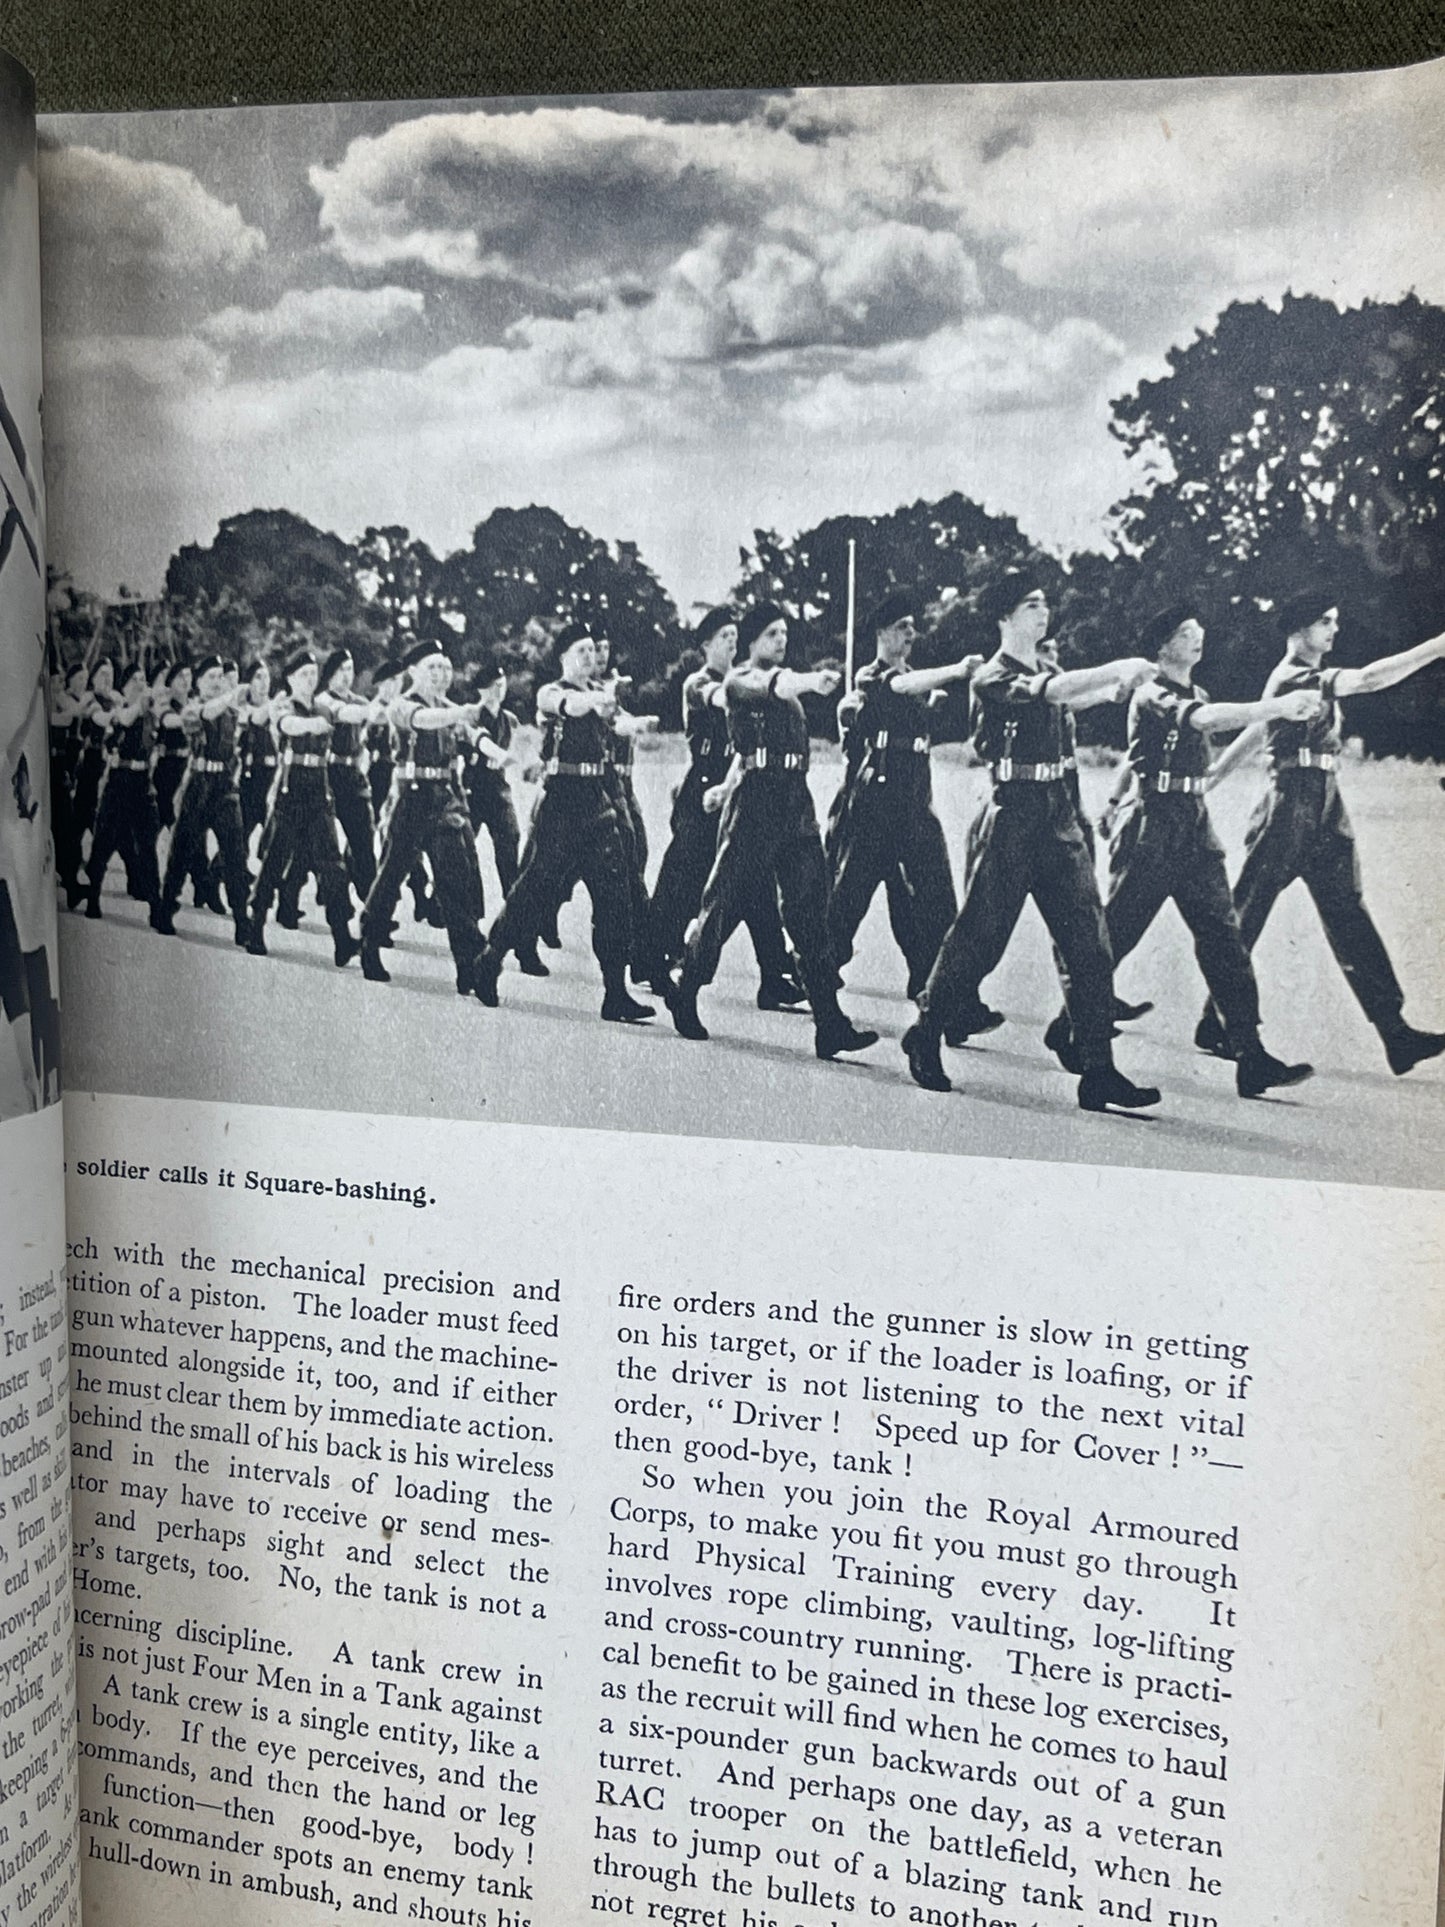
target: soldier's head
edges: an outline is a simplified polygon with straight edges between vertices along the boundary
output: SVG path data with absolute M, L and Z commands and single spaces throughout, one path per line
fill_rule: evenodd
M 128 702 L 133 701 L 143 693 L 148 685 L 144 663 L 138 658 L 125 665 L 119 673 L 118 685 L 121 696 Z
M 350 650 L 343 646 L 330 651 L 321 667 L 318 682 L 319 688 L 343 699 L 350 694 L 355 680 L 355 664 Z
M 94 692 L 102 696 L 109 696 L 113 691 L 115 683 L 115 663 L 111 657 L 103 657 L 95 666 L 91 678 L 91 686 Z
M 437 643 L 425 642 L 415 646 L 403 659 L 403 666 L 409 672 L 412 690 L 425 702 L 439 702 L 445 695 L 453 674 L 453 666 L 447 652 Z
M 287 658 L 283 666 L 283 675 L 289 694 L 299 701 L 308 702 L 315 693 L 318 681 L 319 667 L 314 651 L 307 645 L 293 651 Z
M 979 600 L 979 615 L 992 636 L 995 632 L 999 645 L 1007 652 L 1031 659 L 1038 646 L 1048 635 L 1051 613 L 1045 589 L 1037 576 L 1025 571 L 1010 569 L 988 586 Z
M 875 639 L 876 657 L 888 667 L 901 667 L 908 662 L 917 633 L 916 621 L 912 599 L 900 592 L 894 592 L 883 598 L 870 613 L 865 626 Z
M 598 665 L 597 644 L 588 628 L 581 624 L 571 624 L 559 634 L 554 645 L 554 657 L 559 679 L 574 685 L 584 685 L 595 677 Z
M 752 664 L 769 668 L 781 666 L 785 662 L 788 643 L 788 619 L 784 610 L 776 603 L 761 602 L 747 609 L 740 618 L 738 626 L 738 648 Z
M 249 668 L 246 677 L 249 701 L 256 706 L 260 706 L 270 698 L 270 667 L 264 659 L 257 659 Z
M 400 662 L 392 658 L 387 658 L 375 666 L 372 672 L 372 686 L 374 695 L 382 701 L 389 703 L 396 695 L 400 686 L 403 672 Z
M 1197 665 L 1203 653 L 1205 634 L 1204 626 L 1192 605 L 1177 602 L 1157 612 L 1144 627 L 1140 641 L 1140 653 L 1156 662 L 1164 673 L 1176 678 L 1187 677 Z
M 715 675 L 722 675 L 734 663 L 739 631 L 737 618 L 731 609 L 721 605 L 709 611 L 698 624 L 693 637 L 694 643 L 701 650 L 706 667 Z
M 475 675 L 478 701 L 494 716 L 499 713 L 507 693 L 508 681 L 506 669 L 494 658 L 485 656 L 477 665 Z
M 594 674 L 599 677 L 606 676 L 611 666 L 612 656 L 610 639 L 606 636 L 593 633 L 594 653 Z
M 223 657 L 221 664 L 223 675 L 223 684 L 229 690 L 233 690 L 240 686 L 240 669 L 237 660 L 233 657 Z
M 1336 600 L 1328 589 L 1317 589 L 1299 594 L 1281 603 L 1277 617 L 1278 627 L 1288 653 L 1297 659 L 1312 666 L 1323 660 L 1332 650 L 1340 625 L 1340 612 Z
M 217 655 L 209 655 L 196 664 L 194 679 L 195 693 L 203 703 L 223 694 L 225 687 L 225 671 L 221 658 Z
M 73 699 L 77 699 L 84 693 L 89 677 L 89 672 L 85 663 L 81 661 L 72 664 L 65 670 L 63 678 L 64 689 Z
M 183 702 L 189 697 L 193 686 L 193 666 L 187 661 L 178 661 L 171 664 L 166 673 L 165 682 L 178 701 Z

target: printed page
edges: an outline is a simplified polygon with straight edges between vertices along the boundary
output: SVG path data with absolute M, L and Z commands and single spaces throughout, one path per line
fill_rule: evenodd
M 60 1121 L 57 948 L 46 745 L 38 206 L 33 95 L 28 75 L 0 52 L 0 585 L 0 1921 L 7 1927 L 35 1927 L 79 1921 L 73 1628 L 69 1587 L 68 1425 L 63 1147 Z
M 538 1927 L 609 1914 L 696 1927 L 1148 1921 L 1171 1927 L 1433 1920 L 1441 1803 L 1439 1276 L 1445 1041 L 1438 865 L 1444 613 L 1440 69 L 1316 79 L 376 105 L 51 120 L 41 131 L 57 856 L 72 1101 L 66 1118 L 81 1825 L 86 1916 L 115 1927 L 214 1913 L 247 1927 L 365 1912 L 464 1927 Z

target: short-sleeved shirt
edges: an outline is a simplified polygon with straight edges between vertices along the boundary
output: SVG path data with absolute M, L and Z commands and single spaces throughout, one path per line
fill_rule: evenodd
M 172 690 L 162 716 L 167 719 L 158 726 L 157 735 L 160 756 L 164 759 L 184 760 L 190 753 L 190 735 L 184 721 L 185 702 Z
M 541 697 L 554 691 L 560 704 L 570 695 L 591 693 L 571 684 L 557 681 L 538 692 L 539 708 L 544 727 L 544 762 L 549 776 L 605 769 L 609 762 L 613 732 L 610 720 L 594 711 L 571 715 L 563 709 L 551 714 L 541 707 Z
M 1274 721 L 1267 726 L 1268 757 L 1272 772 L 1298 766 L 1301 750 L 1313 756 L 1338 756 L 1343 741 L 1341 709 L 1335 693 L 1340 670 L 1309 666 L 1286 656 L 1271 673 L 1264 688 L 1265 697 L 1279 697 L 1303 690 L 1318 692 L 1324 699 L 1324 707 L 1318 715 L 1307 722 Z
M 838 717 L 849 781 L 861 793 L 875 794 L 880 804 L 927 806 L 931 798 L 931 715 L 926 694 L 899 692 L 895 686 L 902 669 L 873 660 L 858 672 L 854 689 L 839 705 Z
M 154 717 L 148 706 L 127 723 L 113 725 L 108 743 L 109 750 L 117 761 L 131 763 L 142 762 L 148 760 L 154 733 Z
M 433 707 L 412 692 L 398 697 L 392 706 L 391 715 L 396 734 L 396 762 L 414 765 L 418 770 L 450 775 L 453 770 L 455 753 L 454 730 L 448 727 L 418 728 L 413 719 L 421 709 Z
M 711 698 L 724 679 L 705 666 L 693 672 L 685 679 L 682 688 L 682 709 L 684 730 L 692 759 L 689 781 L 706 789 L 720 784 L 728 774 L 732 752 L 726 714 Z
M 976 671 L 972 684 L 973 739 L 977 753 L 1002 778 L 1010 765 L 1038 766 L 1066 763 L 1073 752 L 1073 733 L 1063 708 L 1046 700 L 1045 692 L 1057 671 L 1033 669 L 1001 651 Z
M 724 678 L 724 698 L 730 738 L 734 750 L 746 760 L 762 759 L 758 766 L 762 771 L 791 774 L 806 773 L 809 755 L 809 730 L 806 715 L 797 694 L 780 694 L 776 685 L 782 669 L 776 669 L 758 683 L 752 670 L 735 670 Z
M 514 712 L 503 707 L 495 715 L 485 708 L 480 711 L 475 726 L 479 733 L 503 751 L 509 749 L 518 722 Z M 477 746 L 470 746 L 466 756 L 466 774 L 468 783 L 474 787 L 484 784 L 505 787 L 507 779 L 504 768 L 492 763 Z
M 349 704 L 356 699 L 336 697 L 329 692 L 318 692 L 315 701 L 316 710 L 330 721 L 332 725 L 328 748 L 329 757 L 334 761 L 353 762 L 359 757 L 366 725 L 360 722 L 346 722 L 339 719 L 338 711 L 343 703 Z
M 1131 700 L 1128 719 L 1128 758 L 1143 791 L 1149 793 L 1161 775 L 1174 778 L 1204 778 L 1209 768 L 1208 735 L 1192 725 L 1193 714 L 1209 700 L 1207 693 L 1192 681 L 1187 686 L 1161 675 L 1138 687 Z

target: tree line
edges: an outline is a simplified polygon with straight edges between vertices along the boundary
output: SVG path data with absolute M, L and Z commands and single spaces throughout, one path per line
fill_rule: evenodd
M 1193 599 L 1211 634 L 1205 669 L 1211 694 L 1225 700 L 1256 695 L 1279 649 L 1271 608 L 1299 588 L 1327 582 L 1345 618 L 1337 659 L 1350 665 L 1445 628 L 1445 309 L 1414 297 L 1344 309 L 1318 297 L 1287 295 L 1280 306 L 1238 301 L 1167 358 L 1167 372 L 1113 402 L 1111 424 L 1141 480 L 1109 516 L 1110 551 L 1051 556 L 1010 516 L 991 513 L 959 492 L 876 516 L 833 516 L 790 538 L 762 528 L 741 552 L 732 601 L 777 600 L 793 617 L 797 655 L 808 665 L 843 654 L 849 541 L 856 543 L 858 614 L 895 588 L 915 597 L 924 631 L 917 658 L 926 664 L 989 645 L 974 616 L 978 589 L 1006 565 L 1040 570 L 1052 596 L 1064 662 L 1081 666 L 1130 649 L 1143 622 L 1163 604 Z M 371 527 L 349 542 L 284 509 L 257 509 L 222 521 L 211 544 L 183 546 L 170 560 L 161 598 L 102 600 L 57 575 L 50 589 L 51 637 L 61 660 L 114 648 L 165 656 L 223 648 L 241 658 L 283 650 L 304 636 L 322 650 L 346 644 L 364 668 L 420 639 L 443 639 L 465 670 L 486 657 L 501 658 L 522 701 L 537 680 L 555 632 L 572 620 L 599 625 L 634 688 L 633 704 L 677 727 L 681 680 L 699 660 L 677 605 L 632 542 L 609 543 L 538 505 L 497 508 L 474 528 L 470 545 L 441 557 L 404 527 Z M 1355 722 L 1371 753 L 1445 757 L 1445 678 L 1360 702 Z M 1097 735 L 1118 731 L 1119 717 L 1106 709 L 1089 718 Z M 942 729 L 965 733 L 961 701 Z

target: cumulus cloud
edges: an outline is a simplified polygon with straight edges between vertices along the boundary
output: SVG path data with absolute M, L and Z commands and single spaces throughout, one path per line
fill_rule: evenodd
M 190 336 L 99 335 L 74 338 L 47 339 L 45 348 L 47 384 L 57 385 L 89 378 L 116 379 L 132 385 L 175 392 L 192 387 L 221 383 L 227 371 L 227 357 L 207 344 Z
M 245 346 L 265 349 L 293 343 L 350 348 L 398 330 L 421 317 L 425 310 L 425 298 L 421 292 L 390 285 L 371 289 L 330 286 L 307 290 L 288 290 L 269 308 L 260 310 L 231 305 L 207 317 L 199 326 L 204 338 L 227 348 Z
M 85 145 L 59 145 L 41 149 L 41 184 L 46 217 L 45 244 L 48 258 L 57 248 L 78 255 L 96 277 L 108 268 L 170 274 L 212 270 L 237 271 L 266 251 L 266 236 L 234 207 L 211 194 L 187 168 L 163 162 L 133 159 Z

